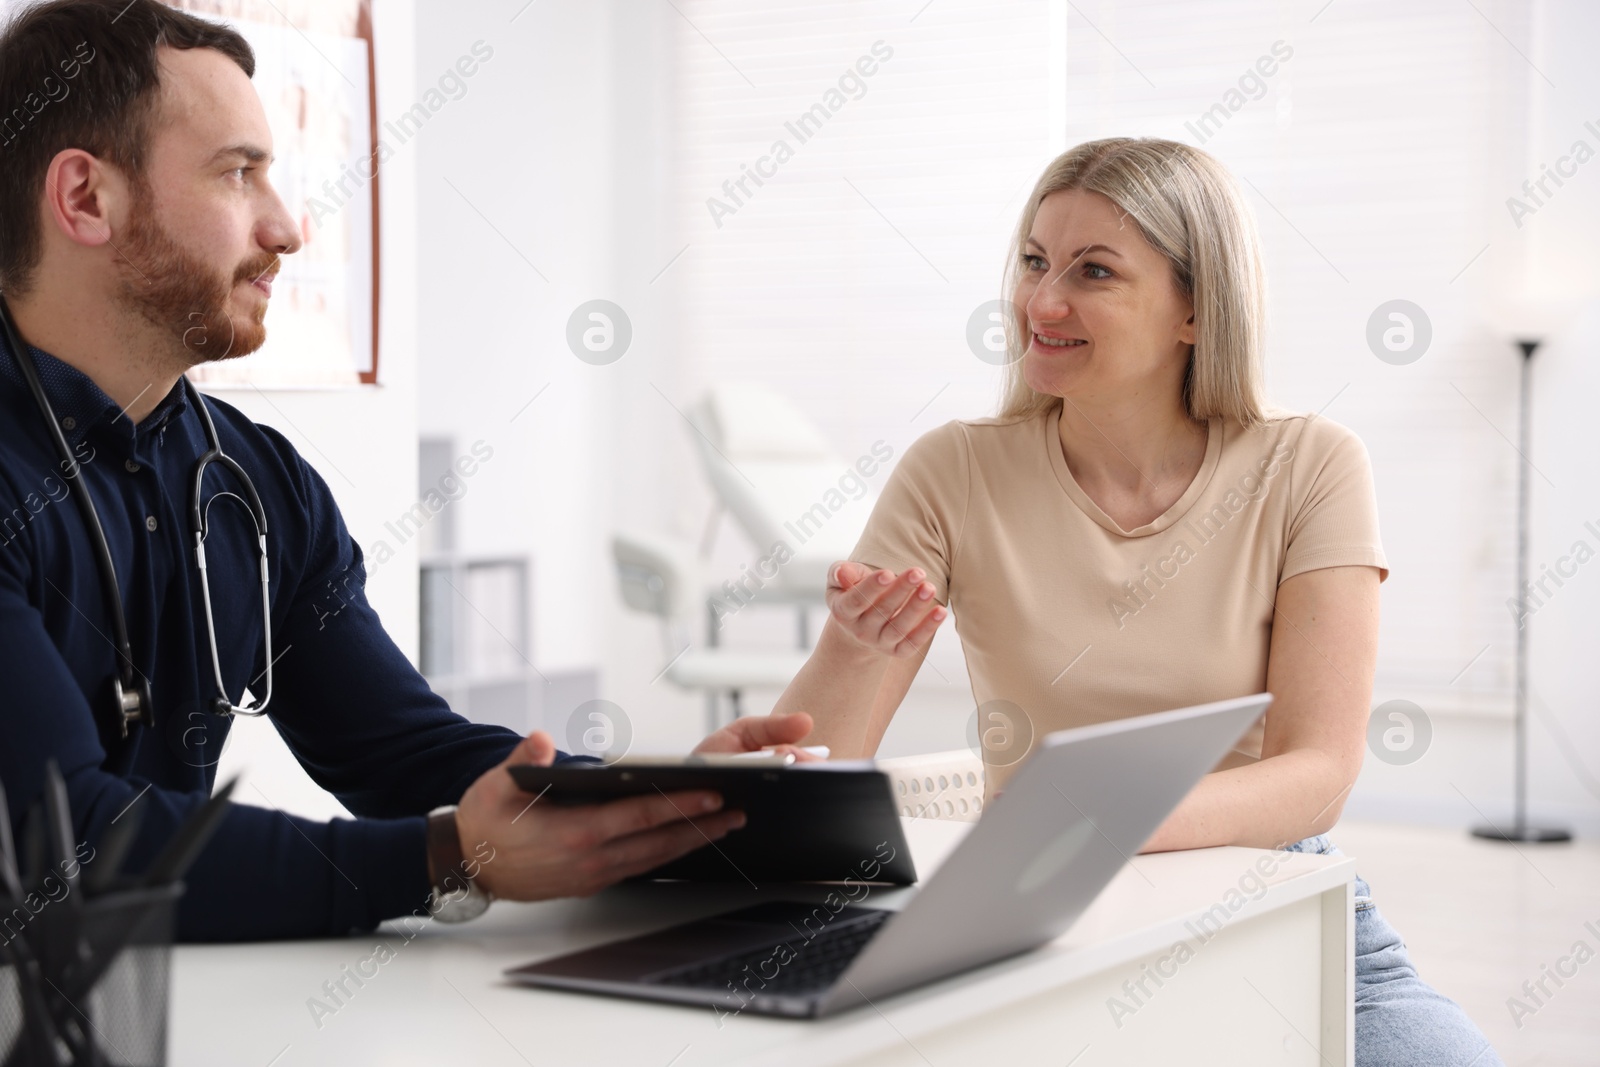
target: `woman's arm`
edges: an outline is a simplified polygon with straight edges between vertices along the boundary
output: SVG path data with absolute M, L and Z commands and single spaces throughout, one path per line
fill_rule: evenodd
M 933 599 L 933 588 L 918 567 L 899 574 L 845 561 L 833 567 L 827 597 L 830 613 L 813 653 L 774 706 L 773 715 L 800 712 L 810 713 L 815 726 L 803 743 L 828 745 L 834 758 L 854 758 L 872 754 L 922 662 L 934 633 L 949 611 Z
M 1278 586 L 1266 686 L 1275 698 L 1267 714 L 1261 762 L 1206 775 L 1141 849 L 1147 852 L 1229 845 L 1274 848 L 1329 830 L 1336 822 L 1361 766 L 1375 670 L 1379 613 L 1379 571 L 1373 566 L 1342 566 L 1303 572 Z

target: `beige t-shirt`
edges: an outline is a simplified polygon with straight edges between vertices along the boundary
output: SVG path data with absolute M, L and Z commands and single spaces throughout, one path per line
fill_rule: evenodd
M 850 559 L 897 571 L 920 566 L 954 617 L 970 677 L 991 791 L 1002 783 L 1036 738 L 1056 730 L 1263 692 L 1277 585 L 1297 573 L 1340 565 L 1373 565 L 1387 578 L 1368 454 L 1354 432 L 1322 416 L 1278 412 L 1249 433 L 1232 420 L 1211 418 L 1201 470 L 1178 501 L 1157 520 L 1125 531 L 1077 486 L 1058 438 L 1059 402 L 1039 417 L 1007 423 L 992 419 L 951 421 L 916 440 L 895 468 Z M 1245 736 L 1223 766 L 1260 759 L 1264 720 Z

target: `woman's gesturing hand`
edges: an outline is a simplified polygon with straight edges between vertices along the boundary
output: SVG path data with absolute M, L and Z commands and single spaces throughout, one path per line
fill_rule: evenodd
M 845 634 L 865 649 L 903 658 L 915 655 L 927 644 L 948 613 L 948 609 L 934 599 L 934 588 L 921 568 L 911 568 L 898 575 L 889 570 L 878 570 L 850 560 L 834 564 L 830 571 L 826 599 L 831 615 Z

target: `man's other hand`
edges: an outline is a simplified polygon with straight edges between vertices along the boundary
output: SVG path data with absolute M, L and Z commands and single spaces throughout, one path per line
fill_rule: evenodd
M 697 754 L 734 754 L 770 748 L 776 754 L 793 753 L 797 762 L 821 760 L 820 756 L 798 749 L 797 744 L 811 732 L 813 725 L 811 716 L 802 712 L 782 715 L 744 717 L 709 735 L 692 750 Z

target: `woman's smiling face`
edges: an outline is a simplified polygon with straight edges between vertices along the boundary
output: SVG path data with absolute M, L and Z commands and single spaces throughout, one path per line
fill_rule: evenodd
M 1042 200 L 1024 246 L 1012 299 L 1019 329 L 1025 332 L 1023 378 L 1032 389 L 1051 395 L 1101 399 L 1149 397 L 1170 391 L 1174 374 L 1180 386 L 1195 334 L 1191 303 L 1176 289 L 1169 260 L 1146 241 L 1136 224 L 1102 194 L 1072 188 L 1051 193 Z

